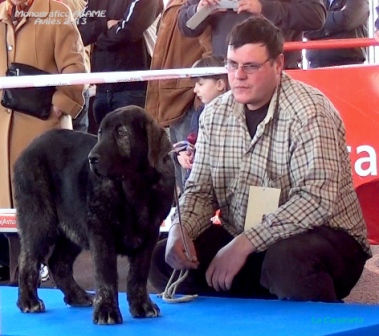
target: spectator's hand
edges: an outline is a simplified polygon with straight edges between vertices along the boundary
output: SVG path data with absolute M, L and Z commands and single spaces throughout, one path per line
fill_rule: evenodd
M 198 12 L 203 8 L 208 8 L 214 6 L 218 4 L 220 0 L 200 0 L 197 7 L 197 12 Z
M 253 14 L 260 15 L 262 12 L 262 5 L 260 0 L 239 0 L 239 6 L 237 12 L 238 13 L 240 13 L 244 11 L 249 12 Z
M 376 32 L 375 30 L 374 37 L 379 44 L 379 30 L 377 30 Z
M 178 161 L 181 166 L 186 169 L 192 169 L 192 155 L 190 152 L 186 151 L 182 151 L 178 153 L 177 159 Z
M 216 6 L 219 2 L 221 0 L 200 0 L 197 7 L 197 12 L 198 12 L 203 8 L 208 8 L 214 6 Z M 216 12 L 225 11 L 228 9 L 224 9 L 216 8 L 212 13 L 212 14 Z
M 117 21 L 119 20 L 108 20 L 107 23 L 107 28 L 110 29 L 119 22 Z
M 196 253 L 194 245 L 192 241 L 189 237 L 185 229 L 184 230 L 184 239 L 186 239 L 187 245 L 189 249 L 192 259 L 192 261 L 188 259 L 185 250 L 179 225 L 177 224 L 170 229 L 168 238 L 166 246 L 166 250 L 165 259 L 168 265 L 177 270 L 186 269 L 196 269 L 200 263 L 197 260 Z
M 91 84 L 88 89 L 89 98 L 90 97 L 94 97 L 96 94 L 96 85 L 92 84 Z
M 219 250 L 206 271 L 206 280 L 209 286 L 214 288 L 217 291 L 225 291 L 230 289 L 234 278 L 244 265 L 249 254 L 251 254 L 255 250 L 253 246 L 246 236 L 241 234 L 235 238 L 228 244 Z
M 62 117 L 63 113 L 58 107 L 53 105 L 52 108 L 53 108 L 53 112 L 57 118 L 58 119 L 60 119 Z

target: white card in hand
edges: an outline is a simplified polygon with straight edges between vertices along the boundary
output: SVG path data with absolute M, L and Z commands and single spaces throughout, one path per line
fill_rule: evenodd
M 276 211 L 278 207 L 279 203 L 280 194 L 281 190 L 276 188 L 262 187 L 254 186 L 250 186 L 247 210 L 245 221 L 245 225 L 244 229 L 247 230 L 255 226 L 259 225 L 262 221 L 262 216 Z

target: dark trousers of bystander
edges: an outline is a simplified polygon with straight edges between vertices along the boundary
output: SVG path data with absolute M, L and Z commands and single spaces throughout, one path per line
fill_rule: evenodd
M 86 133 L 88 132 L 89 124 L 89 117 L 88 113 L 89 113 L 90 98 L 89 89 L 86 89 L 83 93 L 85 101 L 85 103 L 82 110 L 75 120 L 73 120 L 73 130 L 82 132 Z
M 338 302 L 348 295 L 359 279 L 368 256 L 357 241 L 345 232 L 333 230 L 326 227 L 319 227 L 277 242 L 270 246 L 266 251 L 252 253 L 243 267 L 233 280 L 232 287 L 229 291 L 217 292 L 206 284 L 205 273 L 210 263 L 218 251 L 234 238 L 221 226 L 213 225 L 197 238 L 194 242 L 200 266 L 197 270 L 190 270 L 188 277 L 177 289 L 177 293 L 184 294 L 195 294 L 213 296 L 235 297 L 268 299 L 277 298 L 286 300 L 307 301 Z M 172 272 L 171 267 L 165 263 L 165 255 L 166 239 L 159 242 L 154 252 L 152 266 L 149 278 L 150 283 L 157 290 L 162 293 Z
M 97 91 L 93 104 L 93 112 L 95 121 L 99 125 L 104 117 L 110 112 L 118 108 L 125 106 L 132 105 L 136 105 L 143 108 L 145 107 L 146 91 L 144 90 L 132 90 L 128 91 L 111 91 L 105 92 Z

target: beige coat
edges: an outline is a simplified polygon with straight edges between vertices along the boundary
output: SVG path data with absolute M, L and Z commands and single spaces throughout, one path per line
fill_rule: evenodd
M 190 68 L 198 59 L 211 54 L 211 43 L 210 28 L 197 38 L 190 38 L 182 36 L 178 28 L 178 14 L 179 10 L 186 0 L 170 0 L 162 15 L 151 65 L 151 69 L 163 69 Z M 195 96 L 193 91 L 194 83 L 191 78 L 184 78 L 180 79 L 156 80 L 148 82 L 146 102 L 146 110 L 163 126 L 168 126 L 183 117 L 187 110 L 193 103 Z
M 61 2 L 68 6 L 70 9 L 73 15 L 75 21 L 77 21 L 78 20 L 86 5 L 87 1 L 83 0 L 62 0 Z M 84 47 L 84 59 L 87 73 L 91 71 L 90 61 L 91 45 L 89 45 Z
M 53 74 L 66 73 L 80 73 L 85 72 L 83 56 L 83 45 L 78 31 L 74 22 L 70 19 L 69 10 L 64 4 L 51 0 L 34 0 L 29 12 L 40 17 L 24 17 L 14 28 L 5 8 L 5 3 L 0 4 L 0 76 L 4 76 L 7 68 L 7 53 L 5 39 L 5 33 L 7 30 L 8 61 L 28 64 Z M 71 117 L 75 118 L 81 110 L 84 101 L 82 93 L 83 89 L 82 85 L 60 87 L 53 95 L 52 104 L 65 113 L 59 120 L 52 111 L 48 120 L 44 121 L 15 111 L 8 110 L 0 105 L 0 208 L 7 208 L 14 207 L 11 188 L 12 166 L 22 150 L 35 138 L 47 130 L 58 128 L 71 128 Z M 48 17 L 51 12 L 55 13 L 55 17 Z

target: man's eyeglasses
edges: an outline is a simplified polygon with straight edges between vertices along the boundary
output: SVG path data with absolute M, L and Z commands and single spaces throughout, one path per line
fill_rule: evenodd
M 238 63 L 231 60 L 226 60 L 224 63 L 226 69 L 231 72 L 235 72 L 240 68 L 242 68 L 243 72 L 247 74 L 253 74 L 257 72 L 264 64 L 268 62 L 271 58 L 269 56 L 264 62 L 260 63 L 248 63 L 240 65 Z

